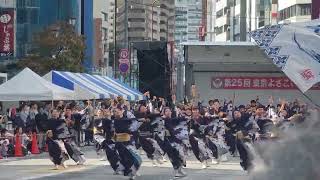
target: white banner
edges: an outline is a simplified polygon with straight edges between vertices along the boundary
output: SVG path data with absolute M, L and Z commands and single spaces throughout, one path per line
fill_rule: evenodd
M 259 47 L 265 50 L 266 54 L 273 60 L 274 64 L 278 66 L 297 86 L 302 92 L 305 92 L 318 82 L 320 82 L 320 20 L 315 20 L 313 21 L 298 23 L 294 23 L 286 25 L 276 25 L 257 30 L 250 33 L 251 37 L 255 40 Z

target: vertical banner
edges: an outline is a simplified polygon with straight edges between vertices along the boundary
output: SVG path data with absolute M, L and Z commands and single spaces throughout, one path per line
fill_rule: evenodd
M 1 11 L 0 16 L 0 56 L 2 57 L 6 57 L 13 56 L 14 54 L 14 9 L 5 9 Z

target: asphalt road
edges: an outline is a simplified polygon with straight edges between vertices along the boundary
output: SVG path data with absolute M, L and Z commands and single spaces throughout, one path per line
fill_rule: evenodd
M 23 159 L 15 159 L 7 161 L 0 160 L 0 180 L 25 180 L 29 179 L 50 180 L 98 180 L 102 179 L 113 180 L 123 180 L 129 178 L 119 175 L 117 176 L 113 175 L 113 171 L 106 161 L 100 161 L 93 149 L 86 149 L 87 164 L 83 166 L 78 166 L 72 161 L 67 161 L 68 169 L 62 170 L 53 170 L 53 166 L 45 154 L 39 155 L 34 157 Z M 188 177 L 180 178 L 182 180 L 239 180 L 246 179 L 247 175 L 240 167 L 238 159 L 233 158 L 228 162 L 222 163 L 218 165 L 211 165 L 208 169 L 204 170 L 201 169 L 201 164 L 191 157 L 187 164 L 187 168 L 184 170 L 188 173 Z M 140 180 L 168 180 L 173 179 L 173 170 L 170 163 L 167 162 L 157 167 L 152 167 L 152 163 L 147 159 L 143 157 L 144 160 L 141 169 L 139 170 L 140 176 L 135 179 Z

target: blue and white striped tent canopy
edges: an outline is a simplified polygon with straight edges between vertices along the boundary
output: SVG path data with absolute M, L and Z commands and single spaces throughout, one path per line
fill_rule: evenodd
M 76 91 L 76 99 L 98 99 L 115 98 L 119 96 L 123 97 L 124 99 L 134 101 L 138 100 L 142 100 L 145 98 L 143 94 L 138 91 L 119 81 L 115 79 L 105 76 L 96 75 L 92 75 L 84 73 L 77 73 L 56 71 L 52 71 L 45 75 L 44 78 L 57 85 L 68 89 Z

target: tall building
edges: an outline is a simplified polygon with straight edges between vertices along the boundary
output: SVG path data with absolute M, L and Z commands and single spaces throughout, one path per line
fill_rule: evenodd
M 291 1 L 285 0 L 278 0 L 279 18 L 279 23 L 282 23 L 286 21 L 295 22 L 300 22 L 307 21 L 311 20 L 311 4 L 312 0 L 289 0 Z
M 32 48 L 32 44 L 33 34 L 36 32 L 40 30 L 40 0 L 33 0 L 27 1 L 17 0 L 16 3 L 16 54 L 16 58 L 20 58 L 25 56 Z
M 8 8 L 15 8 L 15 57 L 10 58 L 19 59 L 25 56 L 29 53 L 33 46 L 32 42 L 34 33 L 38 32 L 44 28 L 59 21 L 63 21 L 70 22 L 74 20 L 74 25 L 79 34 L 81 30 L 81 23 L 80 18 L 81 12 L 80 5 L 80 0 L 20 0 L 0 0 L 0 9 L 4 10 Z
M 126 38 L 130 42 L 151 40 L 156 41 L 173 41 L 174 25 L 174 18 L 175 12 L 174 5 L 174 0 L 133 0 L 131 1 L 127 1 L 127 14 L 126 11 L 126 6 L 124 1 L 118 1 L 117 10 L 117 29 L 116 27 L 118 45 L 123 46 L 127 42 Z M 126 15 L 127 17 L 128 23 L 126 23 Z
M 93 5 L 93 11 L 94 29 L 93 33 L 94 45 L 93 61 L 93 65 L 95 72 L 102 74 L 106 74 L 108 70 L 107 66 L 108 66 L 109 53 L 108 50 L 109 50 L 108 45 L 108 39 L 109 15 L 108 10 L 109 12 L 109 2 L 105 0 L 95 0 Z
M 207 33 L 206 40 L 213 41 L 248 41 L 250 40 L 247 34 L 247 32 L 263 27 L 267 25 L 274 24 L 277 22 L 277 14 L 276 10 L 277 6 L 276 0 L 208 0 L 207 17 Z
M 202 24 L 202 0 L 176 0 L 176 5 L 175 12 L 176 10 L 175 21 L 175 27 L 176 25 L 175 34 L 175 42 L 179 44 L 181 42 L 195 41 L 199 41 L 199 30 Z

